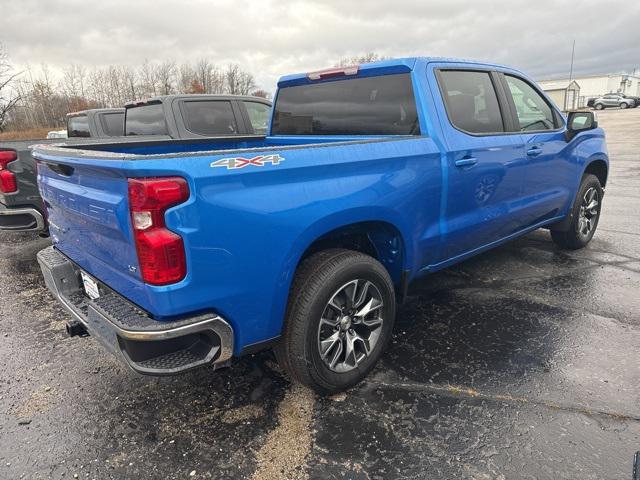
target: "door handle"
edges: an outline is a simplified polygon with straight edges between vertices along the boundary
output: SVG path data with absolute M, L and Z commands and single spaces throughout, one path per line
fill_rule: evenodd
M 454 164 L 458 167 L 462 167 L 475 165 L 478 161 L 477 158 L 466 156 L 464 158 L 456 160 Z
M 528 156 L 533 157 L 540 155 L 542 153 L 542 149 L 539 147 L 535 147 L 535 146 L 527 150 L 527 152 L 526 152 Z

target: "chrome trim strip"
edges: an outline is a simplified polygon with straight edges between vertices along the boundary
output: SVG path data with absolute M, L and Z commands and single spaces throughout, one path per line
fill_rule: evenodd
M 89 304 L 89 308 L 108 324 L 109 328 L 122 338 L 139 341 L 150 341 L 165 340 L 193 333 L 211 330 L 220 338 L 220 355 L 212 364 L 222 363 L 230 359 L 233 355 L 234 335 L 232 327 L 221 317 L 216 315 L 194 323 L 173 328 L 151 331 L 123 329 L 112 322 Z M 86 327 L 88 327 L 87 321 L 66 299 L 60 292 L 48 265 L 38 259 L 45 278 L 45 283 L 56 298 L 69 313 Z
M 41 213 L 37 210 L 33 208 L 9 208 L 5 209 L 0 209 L 0 216 L 29 215 L 35 218 L 36 224 L 36 228 L 12 228 L 0 227 L 0 230 L 15 231 L 37 231 L 45 229 L 45 224 L 44 219 Z
M 121 337 L 126 339 L 140 341 L 152 341 L 165 340 L 203 331 L 210 330 L 217 334 L 220 339 L 221 344 L 220 349 L 220 356 L 216 359 L 214 363 L 219 363 L 227 360 L 232 357 L 233 331 L 230 325 L 223 319 L 219 316 L 215 315 L 212 317 L 192 324 L 184 325 L 175 328 L 152 331 L 129 330 L 123 329 L 116 325 L 90 305 L 89 307 L 105 321 L 108 322 L 109 326 Z

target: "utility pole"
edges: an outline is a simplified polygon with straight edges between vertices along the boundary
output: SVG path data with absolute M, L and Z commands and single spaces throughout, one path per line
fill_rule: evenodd
M 569 78 L 569 80 L 571 83 L 573 72 L 574 57 L 575 51 L 575 40 L 574 38 L 573 43 L 571 58 L 570 71 Z

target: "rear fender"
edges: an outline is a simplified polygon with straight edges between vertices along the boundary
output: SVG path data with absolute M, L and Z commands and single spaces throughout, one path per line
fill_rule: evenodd
M 407 241 L 409 230 L 403 218 L 395 211 L 381 207 L 359 207 L 352 209 L 337 212 L 318 220 L 307 228 L 293 243 L 286 258 L 282 269 L 283 273 L 278 284 L 271 318 L 275 319 L 284 318 L 292 281 L 299 264 L 314 243 L 336 231 L 350 227 L 361 228 L 366 225 L 389 225 L 389 230 L 374 228 L 366 232 L 371 242 L 378 252 L 378 257 L 388 270 L 394 282 L 398 285 L 402 282 L 402 272 L 412 265 L 414 253 L 412 244 Z M 401 239 L 400 247 L 402 252 L 399 263 L 395 258 L 386 258 L 382 252 L 388 249 L 388 242 L 393 241 L 389 231 L 396 231 Z

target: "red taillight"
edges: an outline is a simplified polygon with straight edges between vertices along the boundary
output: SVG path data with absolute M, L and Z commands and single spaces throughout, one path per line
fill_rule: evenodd
M 17 160 L 17 153 L 13 150 L 2 150 L 0 153 L 0 190 L 4 193 L 13 193 L 17 191 L 17 182 L 15 174 L 8 169 L 8 164 Z
M 186 274 L 186 260 L 183 241 L 179 235 L 167 229 L 165 223 L 164 216 L 167 209 L 183 202 L 189 198 L 189 189 L 186 180 L 180 177 L 163 177 L 159 178 L 129 179 L 128 184 L 129 202 L 133 229 L 141 274 L 144 281 L 149 284 L 156 285 L 164 285 L 177 282 L 183 279 Z
M 308 79 L 313 81 L 318 80 L 326 79 L 335 77 L 357 75 L 359 71 L 359 65 L 355 65 L 351 66 L 333 68 L 307 73 Z

